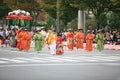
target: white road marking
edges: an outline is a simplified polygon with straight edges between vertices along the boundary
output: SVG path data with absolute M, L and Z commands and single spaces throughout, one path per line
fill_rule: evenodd
M 85 59 L 90 60 L 102 61 L 103 60 L 104 61 L 108 59 L 104 59 L 104 60 L 101 58 L 89 57 L 90 58 L 86 57 L 88 58 L 84 57 Z
M 29 62 L 43 62 L 45 61 L 36 60 L 28 58 L 21 58 L 17 57 L 19 58 L 14 58 L 18 60 L 23 60 Z
M 77 62 L 77 60 L 69 59 L 68 59 L 64 57 L 47 57 L 50 59 L 54 59 L 66 62 L 66 61 L 71 62 Z
M 6 58 L 0 58 L 0 60 L 10 61 L 13 62 L 17 63 L 18 62 L 27 62 L 25 61 L 18 60 Z
M 94 59 L 95 58 L 88 57 L 84 57 L 78 56 L 80 57 L 65 57 L 65 58 L 78 60 L 79 61 L 99 61 Z
M 54 59 L 56 58 L 52 59 L 47 58 L 49 57 L 44 58 L 32 57 L 31 56 L 32 59 L 43 60 L 47 62 L 62 62 L 64 61 L 56 60 Z
M 91 58 L 98 59 L 101 61 L 115 61 L 120 60 L 120 58 L 116 56 L 108 56 L 104 57 L 100 56 L 94 56 Z
M 0 65 L 2 63 L 9 63 L 5 61 L 0 61 Z
M 111 62 L 120 61 L 120 60 L 119 56 L 69 56 L 71 57 L 67 56 L 54 56 L 50 57 L 42 57 L 44 58 L 36 57 L 30 57 L 24 58 L 20 57 L 10 58 L 0 58 L 0 62 L 1 64 L 4 63 L 24 63 L 37 62 L 35 63 L 39 62 L 37 63 L 43 62 L 41 63 L 55 62 L 77 62 L 75 63 L 82 62 Z

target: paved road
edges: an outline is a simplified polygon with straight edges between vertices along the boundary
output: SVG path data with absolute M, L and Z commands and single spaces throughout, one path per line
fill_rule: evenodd
M 75 50 L 71 52 L 66 49 L 66 46 L 65 49 L 65 54 L 63 55 L 58 55 L 52 56 L 54 55 L 49 54 L 49 50 L 46 48 L 43 49 L 39 54 L 35 52 L 33 48 L 28 52 L 24 52 L 24 51 L 21 52 L 16 49 L 6 48 L 1 48 L 0 46 L 0 80 L 120 80 L 120 50 L 105 50 L 101 52 L 99 52 L 95 49 L 91 52 L 87 52 L 83 49 L 84 50 Z
M 32 56 L 34 57 L 21 57 L 7 58 L 0 58 L 0 64 L 5 64 L 20 63 L 69 63 L 67 62 L 77 63 L 81 62 L 84 63 L 82 62 L 86 63 L 84 62 L 97 63 L 101 63 L 105 62 L 103 63 L 110 62 L 119 62 L 120 60 L 120 56 L 114 56 L 116 55 L 112 56 L 106 56 L 101 55 L 97 56 L 53 56 L 47 57 L 49 56 L 45 57 L 38 57 L 40 56 L 36 57 Z
M 109 65 L 97 64 L 82 63 L 78 64 L 36 64 L 34 65 L 28 64 L 20 66 L 2 67 L 0 69 L 0 80 L 120 80 L 120 65 Z

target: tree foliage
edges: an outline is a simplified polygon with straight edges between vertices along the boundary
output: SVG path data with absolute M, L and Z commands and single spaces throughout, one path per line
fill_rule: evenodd
M 99 29 L 99 25 L 100 26 L 102 22 L 101 23 L 102 19 L 101 21 L 101 16 L 102 16 L 104 12 L 108 12 L 111 11 L 116 12 L 120 11 L 120 1 L 118 0 L 74 0 L 74 4 L 70 5 L 73 6 L 79 9 L 83 10 L 84 9 L 85 10 L 92 11 L 96 19 L 97 25 Z
M 56 0 L 38 0 L 36 1 L 40 4 L 40 8 L 44 11 L 48 13 L 51 17 L 56 18 Z
M 0 19 L 7 15 L 7 14 L 10 10 L 10 9 L 7 4 L 2 1 L 4 0 L 0 0 Z
M 39 3 L 42 9 L 46 11 L 49 15 L 55 19 L 57 18 L 57 10 L 59 10 L 60 24 L 61 25 L 63 25 L 59 27 L 63 27 L 66 28 L 67 23 L 71 21 L 77 17 L 78 9 L 72 6 L 71 7 L 71 3 L 75 2 L 72 0 L 59 0 L 59 4 L 58 2 L 59 6 L 59 9 L 57 9 L 57 0 L 37 0 Z
M 68 22 L 70 22 L 77 17 L 78 9 L 74 7 L 71 6 L 71 4 L 72 4 L 74 0 L 65 0 L 61 1 L 61 10 L 60 8 L 61 16 L 60 18 L 64 23 L 66 26 Z
M 7 3 L 10 9 L 13 10 L 19 9 L 29 11 L 29 12 L 33 11 L 40 6 L 39 5 L 35 0 L 4 0 L 5 3 Z
M 58 0 L 1 0 L 0 5 L 0 11 L 1 9 L 0 17 L 1 19 L 1 16 L 5 16 L 11 8 L 11 11 L 17 9 L 25 10 L 32 13 L 33 19 L 39 18 L 38 14 L 42 13 L 40 12 L 45 12 L 45 13 L 48 17 L 49 18 L 51 17 L 53 21 L 52 20 L 53 24 L 54 24 L 56 20 L 57 16 L 57 12 L 59 9 L 60 25 L 61 28 L 72 27 L 74 24 L 77 28 L 76 23 L 77 23 L 76 19 L 78 14 L 78 10 L 84 10 L 88 11 L 88 15 L 91 10 L 93 15 L 94 14 L 95 23 L 93 20 L 93 24 L 97 24 L 98 29 L 99 28 L 101 24 L 103 26 L 108 25 L 108 19 L 106 15 L 110 12 L 112 12 L 109 19 L 109 26 L 115 26 L 113 25 L 119 26 L 120 21 L 116 19 L 120 18 L 119 12 L 120 14 L 120 1 L 118 0 L 59 0 L 59 6 L 57 3 Z M 46 23 L 47 21 L 49 22 L 46 17 Z M 91 22 L 90 21 L 89 18 L 87 21 Z M 75 23 L 75 24 L 73 23 L 74 21 Z M 51 25 L 51 22 L 50 23 Z M 69 25 L 70 24 L 72 25 Z

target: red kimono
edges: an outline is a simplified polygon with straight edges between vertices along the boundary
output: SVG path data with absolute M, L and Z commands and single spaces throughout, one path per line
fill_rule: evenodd
M 67 38 L 67 46 L 69 50 L 73 50 L 74 48 L 74 36 L 73 32 L 67 32 L 66 36 Z
M 62 42 L 62 37 L 61 36 L 57 36 L 56 39 L 56 54 L 59 55 L 64 53 Z
M 84 37 L 84 33 L 82 32 L 78 32 L 76 35 L 76 48 L 79 49 L 79 48 L 83 48 Z
M 86 50 L 88 51 L 92 51 L 93 47 L 93 42 L 94 38 L 93 34 L 89 33 L 88 33 L 86 37 Z

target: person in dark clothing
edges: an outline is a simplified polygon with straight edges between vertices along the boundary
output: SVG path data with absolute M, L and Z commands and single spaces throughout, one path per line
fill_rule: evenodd
M 117 36 L 116 32 L 114 33 L 113 34 L 113 43 L 116 44 L 117 40 Z

